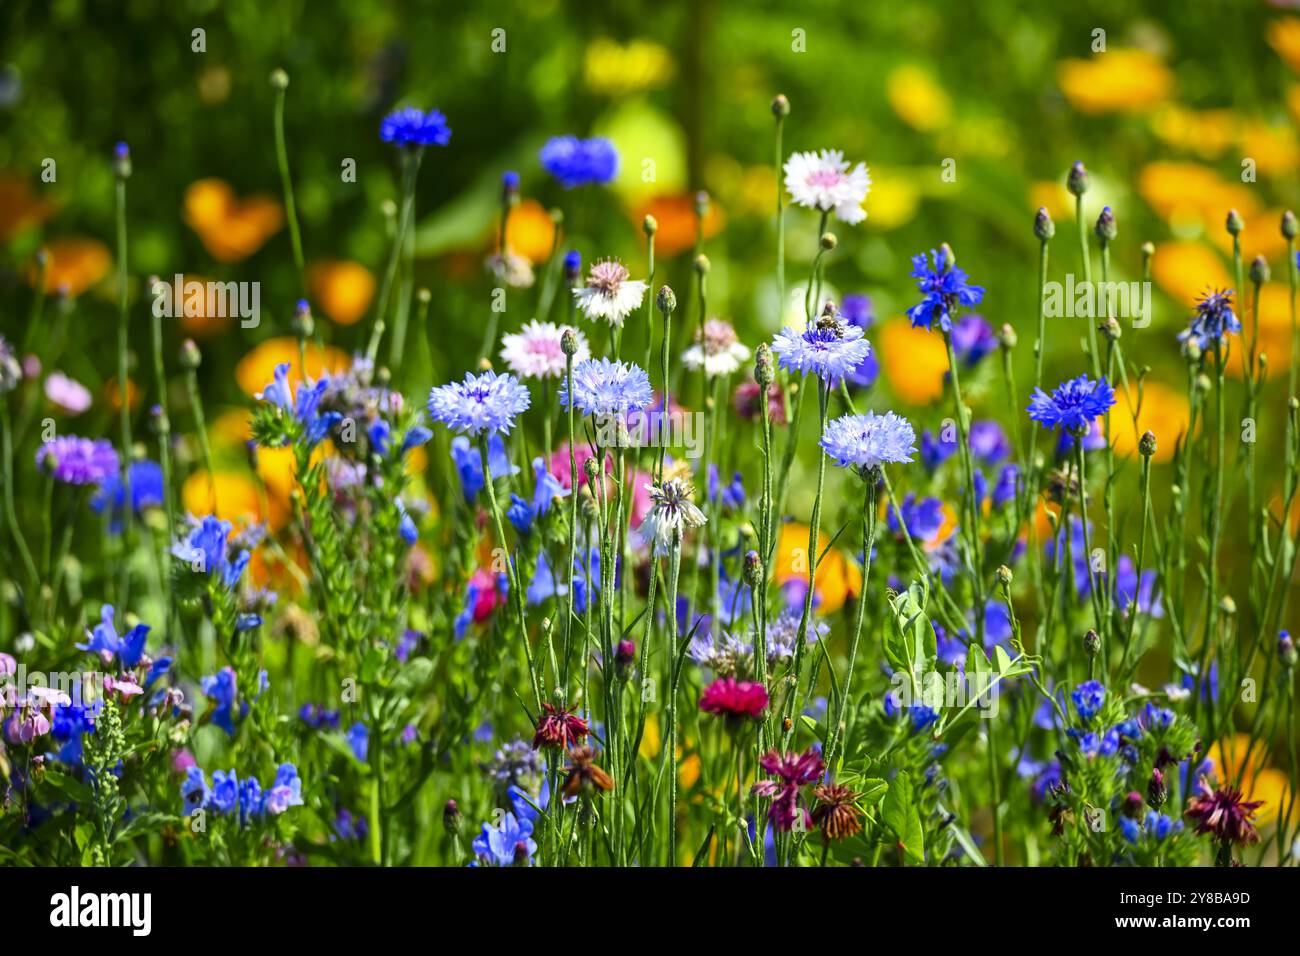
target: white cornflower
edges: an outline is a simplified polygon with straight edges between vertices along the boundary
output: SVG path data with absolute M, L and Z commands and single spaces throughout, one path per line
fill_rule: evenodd
M 740 369 L 751 357 L 751 350 L 740 343 L 733 327 L 727 322 L 717 319 L 710 319 L 704 323 L 702 341 L 697 329 L 695 343 L 682 354 L 683 365 L 694 372 L 703 367 L 706 377 L 710 378 L 732 374 Z
M 811 152 L 795 152 L 785 164 L 785 185 L 796 204 L 824 211 L 832 210 L 841 221 L 852 225 L 863 221 L 867 216 L 861 205 L 870 189 L 871 179 L 864 164 L 859 163 L 851 169 L 840 150 L 822 150 L 819 154 Z
M 566 357 L 562 348 L 562 337 L 567 327 L 548 322 L 544 323 L 533 320 L 523 326 L 520 332 L 503 335 L 500 356 L 514 373 L 522 379 L 561 377 L 566 374 Z M 584 335 L 579 330 L 573 329 L 578 345 L 573 358 L 575 366 L 590 357 L 590 350 Z
M 668 478 L 660 485 L 646 485 L 652 503 L 638 531 L 639 540 L 644 544 L 654 543 L 654 552 L 657 556 L 667 554 L 675 534 L 679 532 L 684 537 L 686 531 L 700 527 L 707 521 L 706 517 L 691 500 L 693 489 L 688 480 L 677 478 Z
M 612 326 L 621 327 L 627 315 L 640 306 L 647 290 L 647 282 L 639 280 L 630 280 L 628 268 L 616 260 L 606 260 L 595 263 L 589 271 L 585 286 L 574 290 L 574 295 L 579 307 L 588 319 L 605 321 Z

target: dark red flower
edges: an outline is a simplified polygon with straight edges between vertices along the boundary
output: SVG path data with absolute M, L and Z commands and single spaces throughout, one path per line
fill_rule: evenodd
M 773 802 L 768 814 L 770 822 L 782 833 L 794 829 L 795 822 L 802 815 L 806 827 L 811 820 L 807 811 L 799 805 L 799 788 L 820 778 L 825 768 L 820 756 L 812 747 L 801 754 L 788 752 L 783 755 L 774 750 L 762 756 L 759 761 L 761 768 L 776 779 L 759 781 L 753 785 L 752 792 L 758 796 L 773 797 Z
M 543 713 L 539 719 L 535 736 L 532 745 L 534 750 L 543 747 L 562 747 L 567 749 L 581 742 L 589 733 L 589 726 L 586 720 L 548 703 L 542 703 Z
M 1244 845 L 1256 843 L 1259 837 L 1252 820 L 1255 810 L 1262 806 L 1265 801 L 1244 801 L 1242 792 L 1236 788 L 1212 789 L 1205 777 L 1201 777 L 1197 793 L 1186 810 L 1184 815 L 1196 822 L 1196 834 L 1213 834 L 1224 844 Z
M 814 791 L 818 804 L 812 813 L 812 819 L 822 830 L 826 838 L 834 840 L 842 840 L 857 834 L 861 829 L 860 818 L 861 812 L 854 802 L 860 795 L 848 787 L 840 784 L 823 784 L 817 786 Z
M 762 716 L 769 702 L 768 692 L 761 683 L 738 681 L 733 677 L 725 677 L 716 680 L 702 690 L 699 706 L 701 710 L 729 718 L 740 718 L 745 717 L 757 719 Z

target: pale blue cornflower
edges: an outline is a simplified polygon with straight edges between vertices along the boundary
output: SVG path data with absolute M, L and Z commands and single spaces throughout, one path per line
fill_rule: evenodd
M 891 411 L 879 416 L 869 410 L 865 414 L 842 416 L 827 423 L 820 444 L 826 452 L 841 467 L 853 467 L 864 473 L 876 469 L 888 463 L 907 463 L 916 451 L 914 429 L 908 421 Z
M 573 403 L 585 415 L 603 416 L 624 415 L 634 411 L 642 411 L 651 403 L 653 396 L 647 373 L 634 363 L 613 362 L 606 358 L 590 359 L 573 366 Z M 568 381 L 560 387 L 559 400 L 562 407 L 569 407 L 570 401 Z
M 511 374 L 499 375 L 490 369 L 478 375 L 467 373 L 463 382 L 456 382 L 432 388 L 428 402 L 428 409 L 432 418 L 445 424 L 453 430 L 475 436 L 494 433 L 508 434 L 512 428 L 516 417 L 530 407 L 531 399 L 528 389 Z
M 854 372 L 872 351 L 860 327 L 843 323 L 832 305 L 828 304 L 826 309 L 816 321 L 800 333 L 787 326 L 774 336 L 772 350 L 778 355 L 780 367 L 806 376 L 810 373 L 816 374 L 827 385 L 834 387 L 844 378 Z

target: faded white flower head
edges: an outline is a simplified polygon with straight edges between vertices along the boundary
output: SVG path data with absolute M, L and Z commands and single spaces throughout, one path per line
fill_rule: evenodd
M 563 335 L 568 326 L 559 326 L 549 322 L 543 323 L 533 320 L 524 325 L 520 332 L 503 335 L 500 356 L 514 373 L 522 379 L 561 377 L 566 374 L 566 358 L 562 346 Z M 577 343 L 577 350 L 573 356 L 574 366 L 590 357 L 589 343 L 580 331 L 573 329 Z
M 491 254 L 485 261 L 486 268 L 492 276 L 509 287 L 522 289 L 532 287 L 535 280 L 533 268 L 528 259 L 513 252 L 507 247 L 504 251 Z
M 621 327 L 629 314 L 640 306 L 647 291 L 647 282 L 639 280 L 631 280 L 629 270 L 617 260 L 604 260 L 591 265 L 585 286 L 573 290 L 576 302 L 588 319 L 602 320 L 615 327 Z
M 848 224 L 857 224 L 867 217 L 862 205 L 870 189 L 871 181 L 866 165 L 859 163 L 851 169 L 840 150 L 821 150 L 820 153 L 808 152 L 794 152 L 784 166 L 786 188 L 796 204 L 824 211 L 834 211 L 837 218 Z
M 638 530 L 639 541 L 647 546 L 653 542 L 655 556 L 667 554 L 676 533 L 683 535 L 689 530 L 700 527 L 706 523 L 706 515 L 690 500 L 693 496 L 693 486 L 685 478 L 666 478 L 661 485 L 645 485 L 651 500 L 651 506 Z
M 682 354 L 683 364 L 692 371 L 698 371 L 702 366 L 708 378 L 733 374 L 752 357 L 750 349 L 739 342 L 736 332 L 730 323 L 715 318 L 705 322 L 702 336 L 697 328 L 694 344 Z

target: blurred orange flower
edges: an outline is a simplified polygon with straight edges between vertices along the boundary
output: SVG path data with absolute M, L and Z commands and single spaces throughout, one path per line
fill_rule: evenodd
M 946 348 L 940 335 L 912 327 L 906 319 L 898 318 L 882 324 L 879 333 L 879 355 L 884 373 L 894 393 L 905 402 L 915 405 L 926 404 L 942 397 L 944 389 L 944 377 L 948 369 Z
M 698 219 L 695 209 L 695 198 L 693 194 L 679 194 L 656 197 L 634 208 L 631 213 L 632 220 L 639 227 L 646 215 L 653 215 L 659 226 L 655 236 L 656 256 L 670 257 L 693 248 L 696 238 Z M 702 231 L 705 239 L 713 238 L 725 224 L 725 214 L 717 202 L 710 202 L 703 223 Z
M 352 325 L 362 318 L 369 307 L 375 291 L 376 283 L 373 275 L 366 267 L 357 262 L 345 260 L 325 260 L 311 264 L 308 271 L 308 284 L 313 300 L 318 302 L 324 314 L 333 321 L 341 325 Z
M 107 273 L 112 263 L 111 253 L 103 243 L 89 237 L 60 237 L 43 246 L 48 256 L 44 282 L 44 289 L 47 294 L 53 294 L 61 290 L 71 297 L 76 297 L 100 281 Z M 29 275 L 29 281 L 36 282 L 37 270 L 33 263 Z
M 1153 115 L 1150 124 L 1153 132 L 1166 143 L 1179 149 L 1194 153 L 1204 158 L 1214 158 L 1219 156 L 1231 145 L 1237 134 L 1238 123 L 1234 112 L 1224 109 L 1197 111 L 1175 104 L 1168 104 Z
M 1293 17 L 1283 17 L 1271 22 L 1267 29 L 1267 40 L 1282 59 L 1292 70 L 1300 72 L 1300 19 Z
M 540 264 L 550 256 L 555 236 L 555 225 L 550 214 L 542 204 L 532 199 L 524 199 L 511 212 L 507 223 L 506 236 L 507 247 L 514 253 L 527 259 L 534 265 Z M 494 227 L 491 248 L 495 251 L 498 242 Z
M 857 565 L 849 561 L 839 548 L 831 548 L 819 564 L 814 582 L 815 592 L 819 599 L 816 608 L 818 614 L 829 615 L 840 609 L 849 595 L 857 595 L 861 588 L 861 572 Z M 810 561 L 808 557 L 809 526 L 792 522 L 781 525 L 773 577 L 779 583 L 807 578 Z M 819 538 L 819 550 L 824 549 L 827 536 L 823 533 Z
M 255 482 L 244 473 L 216 471 L 211 480 L 206 469 L 198 469 L 186 478 L 182 487 L 182 505 L 185 511 L 196 516 L 212 514 L 241 528 L 263 519 L 259 493 Z
M 47 202 L 32 193 L 26 177 L 6 173 L 0 175 L 0 245 L 8 244 L 9 240 L 27 228 L 38 226 L 48 219 L 54 210 L 53 204 Z
M 1137 113 L 1149 110 L 1167 99 L 1173 87 L 1173 75 L 1156 55 L 1140 49 L 1117 49 L 1098 54 L 1088 59 L 1067 59 L 1058 63 L 1058 81 L 1063 93 L 1074 108 L 1084 113 L 1099 114 L 1114 112 Z
M 1152 263 L 1152 275 L 1157 284 L 1181 305 L 1190 311 L 1196 301 L 1210 288 L 1231 288 L 1233 284 L 1229 270 L 1220 257 L 1210 248 L 1202 243 L 1186 241 L 1176 241 L 1157 245 Z
M 1160 382 L 1149 378 L 1143 381 L 1141 405 L 1136 426 L 1134 422 L 1133 410 L 1137 404 L 1137 388 L 1135 382 L 1129 394 L 1120 389 L 1116 406 L 1111 411 L 1111 438 L 1116 454 L 1130 457 L 1137 454 L 1139 439 L 1148 429 L 1156 435 L 1157 447 L 1153 460 L 1158 463 L 1167 462 L 1172 459 L 1177 441 L 1185 436 L 1190 424 L 1190 409 L 1185 394 Z
M 188 187 L 183 200 L 185 221 L 197 234 L 211 255 L 221 262 L 237 262 L 250 256 L 263 246 L 268 239 L 283 227 L 284 217 L 279 201 L 266 196 L 252 196 L 242 200 L 237 198 L 231 186 L 222 180 L 211 178 L 194 182 Z
M 295 337 L 284 336 L 266 340 L 256 346 L 240 360 L 236 367 L 235 376 L 240 388 L 248 395 L 254 396 L 273 380 L 275 366 L 285 363 L 290 364 L 289 378 L 295 386 L 303 380 L 298 341 Z M 322 349 L 309 343 L 306 350 L 307 375 L 314 379 L 323 372 L 339 373 L 346 371 L 350 364 L 349 356 L 343 350 L 328 346 Z

